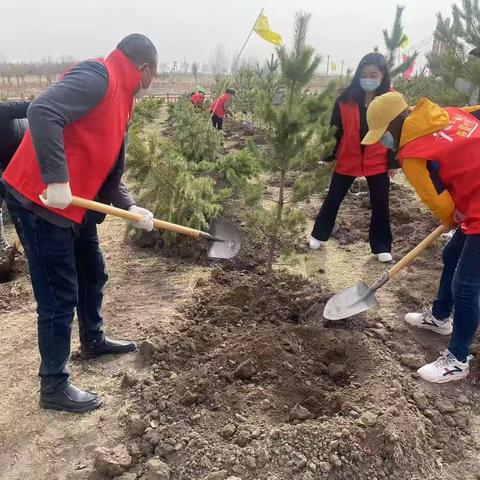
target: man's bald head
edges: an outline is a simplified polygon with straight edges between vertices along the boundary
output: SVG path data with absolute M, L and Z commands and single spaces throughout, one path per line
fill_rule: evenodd
M 131 34 L 121 40 L 117 47 L 121 51 L 125 54 L 136 67 L 147 64 L 150 68 L 154 67 L 156 68 L 158 57 L 156 48 L 150 39 L 143 35 L 139 34 Z

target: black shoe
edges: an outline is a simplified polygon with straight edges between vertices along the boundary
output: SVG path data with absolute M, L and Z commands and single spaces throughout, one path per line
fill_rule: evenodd
M 82 345 L 80 350 L 82 358 L 92 358 L 100 356 L 106 354 L 122 354 L 132 352 L 136 350 L 136 346 L 135 343 L 129 340 L 114 340 L 107 337 L 104 337 L 103 341 L 87 345 Z
M 48 409 L 60 411 L 65 411 L 75 413 L 85 413 L 97 409 L 102 403 L 102 401 L 97 394 L 82 390 L 76 387 L 72 383 L 67 383 L 67 385 L 56 391 L 49 393 L 41 392 L 40 399 L 40 406 L 44 409 Z

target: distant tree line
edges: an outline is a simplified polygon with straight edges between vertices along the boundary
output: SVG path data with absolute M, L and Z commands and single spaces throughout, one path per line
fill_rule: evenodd
M 58 59 L 53 59 L 49 57 L 36 62 L 8 62 L 0 53 L 0 78 L 3 85 L 10 85 L 14 83 L 18 84 L 25 83 L 27 77 L 33 76 L 38 78 L 39 82 L 45 80 L 48 85 L 52 84 L 56 80 L 57 76 L 61 74 L 77 61 L 71 56 L 63 56 Z

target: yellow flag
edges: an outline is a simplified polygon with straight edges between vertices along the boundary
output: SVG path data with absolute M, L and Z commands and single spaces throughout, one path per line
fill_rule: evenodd
M 336 72 L 337 68 L 336 64 L 335 62 L 331 62 L 331 68 L 332 72 Z
M 282 39 L 280 35 L 270 30 L 270 27 L 267 18 L 264 14 L 261 14 L 256 22 L 254 26 L 254 30 L 260 37 L 269 42 L 275 45 L 281 46 L 282 42 Z
M 403 49 L 407 48 L 409 44 L 409 37 L 405 34 L 404 34 L 399 44 L 399 47 Z

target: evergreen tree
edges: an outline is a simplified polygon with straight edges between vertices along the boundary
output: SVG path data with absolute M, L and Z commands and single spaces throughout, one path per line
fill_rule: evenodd
M 444 45 L 444 51 L 439 54 L 432 54 L 428 57 L 430 69 L 435 76 L 441 77 L 447 86 L 459 89 L 470 98 L 476 91 L 474 102 L 480 102 L 480 8 L 478 0 L 462 0 L 461 4 L 452 4 L 452 14 L 453 20 L 452 24 L 439 13 L 438 18 L 438 24 L 434 35 L 436 39 Z
M 168 121 L 169 125 L 169 129 L 179 152 L 188 160 L 194 162 L 200 162 L 204 160 L 208 160 L 213 161 L 217 159 L 221 151 L 223 140 L 223 133 L 210 127 L 210 111 L 193 110 L 190 100 L 186 99 L 179 99 L 171 108 Z
M 200 229 L 208 228 L 209 221 L 214 218 L 222 211 L 224 203 L 230 195 L 230 191 L 226 188 L 220 189 L 216 187 L 214 179 L 204 175 L 196 176 L 191 164 L 175 147 L 174 143 L 168 140 L 163 140 L 157 135 L 149 135 L 145 141 L 136 134 L 132 134 L 129 141 L 128 176 L 130 188 L 140 203 L 150 209 L 156 217 L 167 221 Z M 167 244 L 171 244 L 176 234 L 165 233 Z
M 324 186 L 320 180 L 326 173 L 319 161 L 330 152 L 333 144 L 329 123 L 331 108 L 332 88 L 319 95 L 310 95 L 305 89 L 311 81 L 321 61 L 314 48 L 307 44 L 307 37 L 310 14 L 297 13 L 295 19 L 293 47 L 289 50 L 284 46 L 278 48 L 277 52 L 281 76 L 280 83 L 285 93 L 284 102 L 279 106 L 273 105 L 271 101 L 265 101 L 263 115 L 267 130 L 267 137 L 269 145 L 263 155 L 263 164 L 266 171 L 279 177 L 278 193 L 271 209 L 261 209 L 261 213 L 256 213 L 256 218 L 261 224 L 269 240 L 268 256 L 268 272 L 271 273 L 275 255 L 278 249 L 288 252 L 304 235 L 306 220 L 296 205 L 300 200 L 308 200 L 311 194 Z M 287 176 L 293 172 L 301 174 L 295 175 L 291 192 L 287 192 L 286 184 Z
M 408 70 L 416 59 L 418 54 L 411 55 L 406 62 L 398 62 L 398 55 L 399 51 L 406 42 L 408 42 L 408 38 L 403 29 L 402 18 L 404 7 L 399 5 L 396 10 L 394 22 L 390 33 L 387 29 L 383 30 L 384 41 L 387 49 L 386 57 L 388 66 L 392 77 L 399 75 Z

